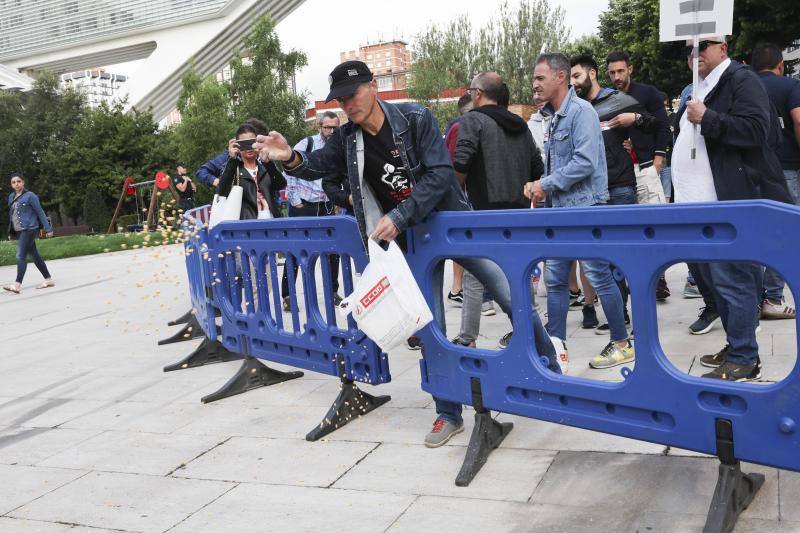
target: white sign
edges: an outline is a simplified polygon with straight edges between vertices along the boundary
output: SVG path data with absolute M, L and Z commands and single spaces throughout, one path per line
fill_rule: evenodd
M 732 33 L 733 20 L 734 0 L 660 0 L 660 41 L 664 42 L 715 36 L 726 36 Z

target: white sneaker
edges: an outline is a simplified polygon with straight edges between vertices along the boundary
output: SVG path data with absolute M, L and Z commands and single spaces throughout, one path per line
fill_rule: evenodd
M 493 316 L 497 313 L 491 300 L 482 303 L 481 312 L 481 316 Z

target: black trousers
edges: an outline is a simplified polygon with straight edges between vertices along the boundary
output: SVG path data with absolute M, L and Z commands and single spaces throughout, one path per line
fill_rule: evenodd
M 333 202 L 325 202 L 313 203 L 304 201 L 303 206 L 298 208 L 294 207 L 289 207 L 289 217 L 297 217 L 328 216 L 336 214 Z M 337 293 L 339 289 L 339 265 L 340 259 L 338 255 L 331 255 L 329 266 L 333 293 Z M 289 295 L 289 282 L 287 268 L 284 269 L 281 285 L 281 294 L 283 298 Z M 295 280 L 297 279 L 297 264 L 295 264 L 293 269 Z

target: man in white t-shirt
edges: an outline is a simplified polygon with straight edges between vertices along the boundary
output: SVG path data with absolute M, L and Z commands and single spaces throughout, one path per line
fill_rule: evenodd
M 699 80 L 695 97 L 679 110 L 677 132 L 672 158 L 674 197 L 676 203 L 703 202 L 764 198 L 790 202 L 778 159 L 767 140 L 774 126 L 768 97 L 762 84 L 752 69 L 727 58 L 728 44 L 723 36 L 704 38 L 699 44 Z M 700 263 L 697 268 L 710 289 L 727 336 L 727 345 L 717 354 L 701 356 L 701 365 L 715 369 L 702 377 L 734 381 L 748 381 L 760 378 L 760 362 L 755 331 L 757 326 L 763 273 L 760 265 L 739 263 Z M 696 156 L 692 157 L 692 131 L 696 127 Z M 693 43 L 689 41 L 686 46 L 691 66 Z

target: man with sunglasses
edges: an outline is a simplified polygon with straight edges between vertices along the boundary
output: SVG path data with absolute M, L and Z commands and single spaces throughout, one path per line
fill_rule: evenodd
M 324 177 L 349 183 L 350 201 L 366 248 L 367 239 L 391 241 L 397 239 L 403 248 L 405 229 L 419 223 L 434 211 L 466 211 L 471 209 L 456 179 L 450 156 L 435 119 L 429 110 L 415 103 L 392 104 L 378 99 L 377 83 L 367 65 L 359 61 L 347 61 L 334 68 L 329 77 L 330 92 L 326 101 L 337 100 L 350 121 L 336 131 L 322 149 L 309 153 L 294 151 L 278 131 L 258 137 L 257 148 L 267 150 L 270 160 L 282 162 L 287 173 L 310 181 Z M 459 259 L 459 263 L 483 284 L 503 311 L 511 318 L 511 296 L 508 281 L 498 266 L 487 259 L 468 257 Z M 454 435 L 463 431 L 461 404 L 435 397 L 437 418 L 424 442 L 427 447 L 441 447 Z M 553 346 L 536 312 L 531 310 L 536 351 L 548 359 L 548 368 L 560 374 Z M 443 294 L 444 261 L 433 272 L 434 317 L 444 335 L 445 329 Z
M 752 69 L 729 59 L 726 38 L 719 36 L 703 39 L 698 45 L 699 83 L 695 89 L 695 98 L 689 99 L 678 112 L 675 144 L 672 157 L 673 186 L 675 202 L 707 202 L 764 198 L 791 203 L 779 162 L 769 142 L 769 136 L 774 126 L 769 98 L 764 87 Z M 756 334 L 763 273 L 760 265 L 740 263 L 702 263 L 694 265 L 711 291 L 727 337 L 727 345 L 716 354 L 701 356 L 700 361 L 703 366 L 715 369 L 702 377 L 732 381 L 750 381 L 760 378 L 760 364 Z M 692 129 L 697 125 L 696 154 L 692 158 Z M 693 41 L 687 41 L 688 65 L 693 63 Z

